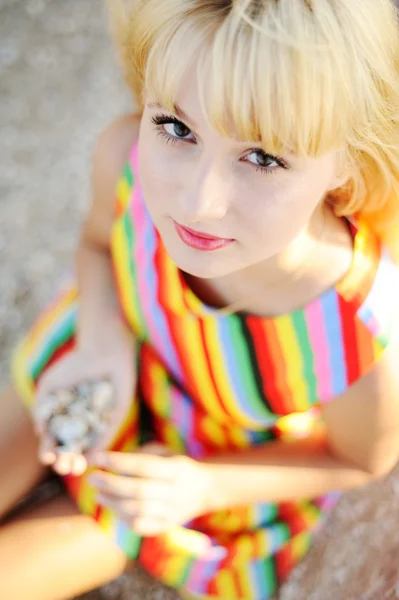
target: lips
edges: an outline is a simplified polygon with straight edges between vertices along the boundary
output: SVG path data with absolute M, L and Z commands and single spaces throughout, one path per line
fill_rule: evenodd
M 173 221 L 177 233 L 182 241 L 188 246 L 197 250 L 204 251 L 213 251 L 225 247 L 235 241 L 233 239 L 216 237 L 202 232 L 199 232 L 183 226 L 174 221 Z

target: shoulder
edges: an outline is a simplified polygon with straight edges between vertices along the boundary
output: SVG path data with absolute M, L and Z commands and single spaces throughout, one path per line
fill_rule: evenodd
M 378 358 L 372 360 L 366 373 L 340 395 L 322 407 L 323 417 L 326 424 L 330 446 L 334 453 L 375 474 L 385 474 L 395 465 L 399 457 L 399 270 L 385 247 L 381 246 L 373 276 L 373 280 L 366 297 L 356 313 L 356 317 L 368 333 L 364 340 L 369 339 Z M 354 336 L 352 348 L 361 361 L 361 355 L 367 352 L 361 337 Z M 370 265 L 366 259 L 361 264 L 366 271 Z
M 362 377 L 344 393 L 322 408 L 323 417 L 326 427 L 330 446 L 334 453 L 354 463 L 373 474 L 382 475 L 390 471 L 396 463 L 399 457 L 399 344 L 396 342 L 389 346 L 370 372 Z
M 83 228 L 83 237 L 91 243 L 109 249 L 111 233 L 115 215 L 115 203 L 116 187 L 133 146 L 137 142 L 140 123 L 140 118 L 135 115 L 126 115 L 113 122 L 99 137 L 94 150 L 92 170 L 92 201 Z
M 93 158 L 93 182 L 101 196 L 106 195 L 113 194 L 117 182 L 125 164 L 128 159 L 132 146 L 137 142 L 140 123 L 140 117 L 132 114 L 123 116 L 115 121 L 105 129 L 99 137 L 95 146 Z

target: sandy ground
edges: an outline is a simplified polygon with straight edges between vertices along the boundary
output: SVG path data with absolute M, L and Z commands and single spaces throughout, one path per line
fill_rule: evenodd
M 56 278 L 70 263 L 80 221 L 89 200 L 89 162 L 94 139 L 105 125 L 129 106 L 129 98 L 121 83 L 107 36 L 100 0 L 0 0 L 0 253 L 0 385 L 4 385 L 8 379 L 7 364 L 11 350 L 24 329 L 30 324 L 40 306 L 50 295 Z M 281 600 L 378 600 L 399 598 L 399 578 L 398 574 L 399 540 L 397 529 L 399 510 L 399 483 L 397 474 L 364 490 L 345 496 L 313 549 L 280 593 Z M 140 573 L 121 578 L 116 582 L 86 596 L 85 600 L 173 600 L 175 595 L 153 583 Z

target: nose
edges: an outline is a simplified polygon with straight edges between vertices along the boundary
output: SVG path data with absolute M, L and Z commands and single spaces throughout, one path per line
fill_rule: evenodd
M 187 221 L 191 223 L 222 219 L 226 214 L 228 209 L 229 199 L 227 177 L 217 165 L 199 165 L 193 174 L 193 171 L 181 198 L 181 210 Z

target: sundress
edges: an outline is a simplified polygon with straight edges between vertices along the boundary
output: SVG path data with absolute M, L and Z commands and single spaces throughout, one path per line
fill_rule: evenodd
M 354 250 L 350 271 L 338 284 L 301 308 L 272 318 L 239 313 L 227 314 L 200 301 L 168 254 L 146 208 L 140 186 L 137 144 L 133 149 L 116 189 L 115 214 L 111 243 L 115 279 L 121 314 L 139 341 L 139 380 L 130 411 L 111 449 L 132 452 L 140 444 L 141 412 L 150 416 L 154 438 L 174 451 L 198 459 L 225 451 L 238 451 L 275 440 L 291 441 L 322 430 L 321 407 L 343 393 L 375 365 L 390 342 L 396 319 L 399 294 L 399 271 L 379 240 L 361 219 L 351 222 Z M 339 497 L 338 489 L 322 497 L 278 503 L 262 502 L 207 514 L 157 537 L 140 538 L 110 510 L 97 503 L 95 489 L 89 485 L 86 474 L 81 477 L 64 477 L 67 489 L 83 513 L 90 514 L 127 554 L 162 582 L 179 590 L 184 597 L 232 600 L 267 600 L 274 592 L 308 550 L 314 535 Z M 34 402 L 35 387 L 44 370 L 74 349 L 79 294 L 74 278 L 64 281 L 50 305 L 43 312 L 16 351 L 13 374 L 19 392 L 28 405 Z

